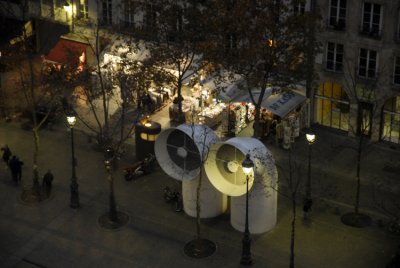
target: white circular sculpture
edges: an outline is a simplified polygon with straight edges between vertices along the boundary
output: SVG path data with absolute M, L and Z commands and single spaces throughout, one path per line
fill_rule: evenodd
M 197 189 L 200 177 L 200 171 L 202 171 L 202 181 L 200 191 L 200 218 L 207 218 L 214 217 L 223 213 L 227 207 L 227 196 L 215 189 L 211 184 L 203 168 L 203 159 L 208 155 L 208 151 L 212 144 L 219 142 L 219 138 L 212 129 L 204 125 L 190 125 L 182 124 L 175 128 L 170 128 L 163 131 L 159 134 L 155 142 L 155 155 L 159 164 L 166 174 L 175 179 L 182 181 L 182 197 L 185 213 L 190 216 L 195 217 L 197 213 L 196 212 Z
M 224 194 L 231 196 L 231 224 L 237 230 L 244 231 L 245 223 L 246 197 L 246 176 L 242 169 L 242 163 L 245 158 L 246 154 L 250 154 L 250 158 L 254 163 L 254 175 L 249 178 L 249 232 L 255 234 L 267 232 L 275 226 L 277 218 L 277 181 L 278 175 L 274 159 L 270 152 L 261 141 L 254 138 L 241 138 L 232 138 L 222 143 L 215 144 L 211 146 L 208 157 L 204 165 L 205 170 L 212 184 L 217 189 Z

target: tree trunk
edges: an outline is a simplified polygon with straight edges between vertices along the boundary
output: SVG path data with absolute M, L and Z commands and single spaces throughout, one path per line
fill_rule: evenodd
M 292 216 L 291 231 L 291 235 L 290 254 L 290 268 L 294 268 L 295 252 L 295 233 L 296 215 L 296 192 L 292 192 Z
M 201 219 L 200 215 L 201 211 L 200 197 L 201 191 L 202 181 L 203 171 L 200 167 L 199 180 L 196 190 L 196 235 L 198 240 L 202 239 L 201 238 Z
M 178 108 L 179 114 L 182 114 L 182 91 L 181 93 L 182 85 L 182 77 L 179 77 L 177 85 L 177 92 L 178 104 Z
M 363 130 L 361 130 L 357 151 L 357 155 L 356 172 L 356 181 L 357 185 L 356 190 L 356 197 L 354 210 L 358 215 L 359 211 L 360 193 L 360 178 L 361 162 L 361 158 L 363 142 Z

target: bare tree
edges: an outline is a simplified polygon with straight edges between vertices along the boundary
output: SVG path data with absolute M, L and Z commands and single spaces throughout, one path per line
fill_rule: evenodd
M 307 21 L 307 27 L 316 25 L 317 16 L 309 11 L 303 14 L 293 12 L 291 1 L 257 1 L 247 0 L 245 1 L 213 1 L 206 17 L 208 22 L 210 34 L 210 46 L 205 53 L 206 57 L 223 69 L 242 76 L 246 82 L 245 86 L 256 109 L 255 122 L 255 136 L 259 131 L 260 108 L 268 87 L 271 85 L 289 90 L 294 85 L 307 79 L 311 80 L 308 67 L 314 56 L 314 50 L 317 46 L 309 36 L 314 34 L 304 29 L 304 22 Z M 253 93 L 256 89 L 260 93 L 257 99 Z
M 53 87 L 52 81 L 54 81 L 41 59 L 35 52 L 35 44 L 33 36 L 30 30 L 29 24 L 22 24 L 18 30 L 20 35 L 12 40 L 5 48 L 2 48 L 3 54 L 3 61 L 7 67 L 13 74 L 15 94 L 22 94 L 25 100 L 30 121 L 22 125 L 33 131 L 32 132 L 34 144 L 33 159 L 33 185 L 31 189 L 23 191 L 21 195 L 23 201 L 36 203 L 42 201 L 44 197 L 41 194 L 41 189 L 39 183 L 39 171 L 38 162 L 40 150 L 40 130 L 47 122 L 49 117 L 54 110 L 59 92 L 57 87 Z M 27 14 L 27 1 L 21 1 L 19 5 L 14 5 L 13 8 L 7 6 L 11 16 L 16 19 L 21 17 L 23 22 Z
M 361 182 L 362 160 L 363 156 L 368 153 L 375 142 L 371 141 L 370 138 L 373 127 L 372 123 L 378 114 L 381 100 L 376 91 L 378 87 L 379 78 L 377 72 L 370 70 L 366 70 L 365 78 L 360 78 L 360 70 L 352 71 L 352 62 L 347 61 L 344 66 L 347 71 L 345 72 L 344 79 L 345 85 L 350 95 L 353 104 L 357 110 L 356 122 L 350 123 L 349 126 L 349 133 L 355 138 L 355 144 L 350 148 L 355 151 L 356 155 L 355 163 L 356 165 L 356 172 L 355 176 L 356 182 L 355 200 L 354 207 L 354 212 L 344 214 L 341 219 L 344 224 L 357 227 L 364 227 L 371 224 L 371 218 L 359 211 L 360 207 Z
M 198 183 L 196 189 L 196 238 L 185 245 L 185 253 L 193 257 L 200 258 L 207 257 L 214 253 L 216 249 L 215 243 L 209 240 L 202 237 L 201 228 L 201 192 L 203 188 L 203 180 L 208 178 L 204 178 L 205 172 L 203 166 L 208 157 L 209 151 L 212 144 L 210 141 L 210 137 L 212 130 L 206 126 L 202 126 L 200 131 L 202 132 L 200 136 L 204 139 L 200 141 L 201 145 L 201 149 L 199 158 L 201 162 L 199 168 Z M 192 134 L 192 139 L 195 140 L 195 135 L 196 130 L 193 123 L 191 124 Z M 193 110 L 192 114 L 193 118 L 195 113 Z
M 184 122 L 184 117 L 182 114 L 182 91 L 183 83 L 187 80 L 194 74 L 198 74 L 199 70 L 202 70 L 207 63 L 203 61 L 201 53 L 207 41 L 204 37 L 204 29 L 202 26 L 202 13 L 201 4 L 197 1 L 189 1 L 179 2 L 168 0 L 157 1 L 157 4 L 150 4 L 146 3 L 143 7 L 146 13 L 146 23 L 144 26 L 148 32 L 153 33 L 147 35 L 152 45 L 149 47 L 153 58 L 156 65 L 170 70 L 174 73 L 173 80 L 174 88 L 173 95 L 177 94 L 177 99 L 180 117 L 177 121 Z M 154 13 L 154 22 L 150 23 L 152 14 Z M 148 7 L 151 5 L 152 9 Z
M 89 133 L 95 137 L 100 149 L 104 149 L 114 143 L 116 153 L 118 154 L 124 141 L 131 136 L 135 125 L 131 124 L 127 125 L 127 117 L 133 115 L 132 121 L 136 121 L 141 113 L 136 109 L 140 107 L 140 97 L 146 93 L 150 86 L 161 85 L 166 79 L 165 71 L 154 66 L 144 42 L 128 37 L 123 37 L 100 29 L 98 22 L 93 33 L 81 32 L 77 29 L 76 34 L 88 44 L 91 53 L 94 57 L 94 65 L 88 65 L 80 72 L 75 74 L 74 81 L 72 87 L 76 88 L 75 96 L 82 105 L 81 113 L 78 113 L 78 117 Z M 115 60 L 103 61 L 105 53 Z
M 301 192 L 299 191 L 303 182 L 303 171 L 300 163 L 292 159 L 292 149 L 288 149 L 288 165 L 284 167 L 278 165 L 278 168 L 280 175 L 279 177 L 283 177 L 285 181 L 282 181 L 285 185 L 287 187 L 287 191 L 282 191 L 282 187 L 279 188 L 281 190 L 275 189 L 282 196 L 290 200 L 292 213 L 291 227 L 290 246 L 290 258 L 289 267 L 294 268 L 295 266 L 295 248 L 296 228 L 297 206 L 298 205 L 297 201 Z

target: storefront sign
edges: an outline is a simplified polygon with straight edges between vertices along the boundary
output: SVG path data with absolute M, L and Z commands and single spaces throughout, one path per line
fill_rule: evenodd
M 296 96 L 294 93 L 290 92 L 286 92 L 282 94 L 280 99 L 273 103 L 268 106 L 269 109 L 273 111 L 278 111 L 280 108 L 282 106 L 292 99 Z

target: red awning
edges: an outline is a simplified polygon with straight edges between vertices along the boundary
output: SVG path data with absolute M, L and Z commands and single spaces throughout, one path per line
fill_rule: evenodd
M 63 65 L 67 64 L 70 65 L 76 65 L 81 66 L 86 60 L 86 49 L 88 46 L 88 44 L 61 38 L 57 43 L 53 49 L 51 49 L 49 53 L 45 56 L 44 55 L 44 60 L 50 62 Z

